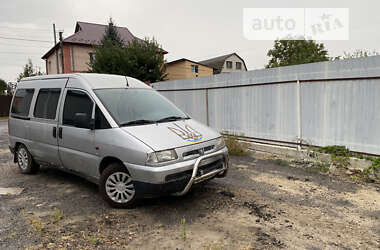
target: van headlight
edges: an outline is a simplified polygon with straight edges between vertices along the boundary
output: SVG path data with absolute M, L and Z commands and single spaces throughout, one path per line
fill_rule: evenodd
M 218 137 L 220 138 L 216 139 L 215 150 L 219 150 L 224 148 L 225 146 L 225 142 L 223 137 Z
M 154 164 L 161 163 L 169 161 L 176 160 L 178 157 L 174 149 L 170 150 L 167 150 L 155 152 L 149 153 L 148 156 L 147 160 L 147 164 Z

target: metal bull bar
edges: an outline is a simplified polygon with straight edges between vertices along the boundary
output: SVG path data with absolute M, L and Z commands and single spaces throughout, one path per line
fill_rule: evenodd
M 228 157 L 229 156 L 222 152 L 217 152 L 199 157 L 195 162 L 191 178 L 187 185 L 186 186 L 183 191 L 172 194 L 175 196 L 181 196 L 186 194 L 190 189 L 192 185 L 198 183 L 202 181 L 210 178 L 218 174 L 227 170 L 229 166 Z M 201 162 L 203 160 L 214 157 L 220 155 L 222 155 L 224 159 L 224 167 L 220 169 L 215 170 L 203 175 L 196 177 L 197 175 L 199 165 Z

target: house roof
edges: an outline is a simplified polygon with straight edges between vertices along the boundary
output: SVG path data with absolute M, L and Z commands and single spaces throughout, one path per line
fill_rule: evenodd
M 78 21 L 76 25 L 74 34 L 64 39 L 62 43 L 69 43 L 83 45 L 91 46 L 96 45 L 100 45 L 107 26 L 107 25 L 91 23 L 83 22 Z M 132 41 L 136 39 L 141 41 L 141 39 L 136 37 L 130 32 L 128 28 L 124 27 L 116 27 L 118 33 L 120 37 L 123 41 L 125 45 Z M 42 59 L 46 59 L 56 48 L 60 44 L 58 43 L 43 56 Z M 167 53 L 164 49 L 163 52 L 165 54 Z
M 64 39 L 64 42 L 91 45 L 100 45 L 102 39 L 106 29 L 108 25 L 97 24 L 93 23 L 81 22 L 77 22 L 74 34 Z M 129 30 L 128 28 L 124 27 L 116 27 L 118 33 L 120 37 L 124 42 L 125 45 L 134 40 L 139 38 L 135 37 Z
M 224 64 L 225 60 L 230 57 L 230 56 L 235 55 L 241 59 L 244 65 L 245 69 L 247 69 L 244 60 L 236 53 L 229 53 L 231 54 L 224 55 L 209 59 L 198 62 L 205 65 L 207 65 L 215 69 L 216 69 L 217 73 L 219 73 L 222 71 Z
M 171 64 L 180 63 L 178 62 L 188 61 L 195 64 L 201 65 L 206 67 L 213 68 L 208 65 L 202 64 L 203 63 L 193 61 L 185 58 L 180 58 L 182 59 L 179 59 L 166 63 L 167 65 Z

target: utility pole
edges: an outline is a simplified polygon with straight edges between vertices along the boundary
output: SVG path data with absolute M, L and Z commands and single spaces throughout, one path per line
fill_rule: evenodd
M 58 75 L 59 73 L 59 62 L 58 55 L 58 51 L 57 46 L 55 50 L 56 58 L 56 71 Z M 56 32 L 55 23 L 53 23 L 54 40 L 54 45 L 55 47 L 57 43 L 56 38 Z
M 65 73 L 64 68 L 64 62 L 63 47 L 63 39 L 62 34 L 63 36 L 63 31 L 59 31 L 60 46 L 61 50 L 61 59 L 62 67 L 62 71 L 63 75 Z

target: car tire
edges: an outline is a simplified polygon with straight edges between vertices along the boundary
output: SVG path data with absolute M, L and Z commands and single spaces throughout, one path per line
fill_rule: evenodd
M 18 146 L 16 153 L 16 157 L 19 168 L 22 174 L 33 174 L 37 173 L 39 169 L 39 165 L 35 163 L 32 157 L 32 156 L 26 147 L 26 146 L 21 144 L 21 145 Z
M 106 202 L 112 207 L 117 208 L 132 208 L 136 203 L 136 192 L 133 181 L 131 176 L 127 170 L 122 164 L 118 163 L 112 163 L 102 172 L 100 180 L 100 191 L 101 195 Z

